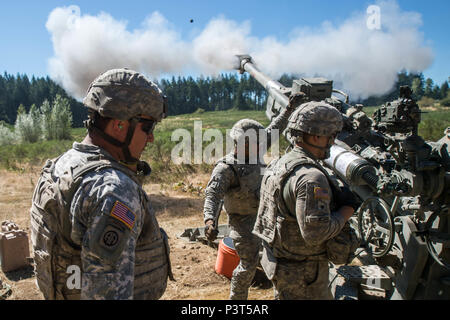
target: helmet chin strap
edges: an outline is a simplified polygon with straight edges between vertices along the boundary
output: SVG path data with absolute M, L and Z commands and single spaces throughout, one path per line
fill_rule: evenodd
M 136 165 L 138 162 L 140 160 L 133 157 L 132 158 L 129 148 L 135 129 L 136 125 L 138 121 L 137 119 L 129 119 L 130 126 L 128 128 L 127 135 L 124 142 L 122 142 L 107 134 L 95 126 L 96 125 L 92 126 L 93 131 L 100 136 L 105 140 L 115 146 L 120 147 L 125 158 L 126 159 L 119 161 L 126 165 Z
M 131 154 L 129 150 L 129 146 L 131 142 L 138 120 L 134 119 L 130 119 L 129 121 L 130 123 L 130 127 L 129 125 L 127 135 L 122 147 L 122 150 L 125 157 L 125 161 L 121 161 L 128 165 L 134 165 L 138 163 L 139 159 L 137 159 L 131 156 Z

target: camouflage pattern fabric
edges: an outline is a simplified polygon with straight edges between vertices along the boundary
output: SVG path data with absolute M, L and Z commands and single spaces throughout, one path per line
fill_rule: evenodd
M 224 204 L 224 208 L 229 216 L 232 229 L 231 236 L 235 243 L 236 249 L 241 259 L 241 262 L 232 277 L 230 295 L 230 299 L 246 299 L 250 285 L 259 263 L 257 253 L 260 248 L 260 240 L 251 234 L 255 217 L 256 217 L 259 200 L 259 192 L 262 175 L 265 164 L 251 164 L 239 163 L 232 152 L 231 154 L 218 161 L 213 171 L 205 191 L 204 213 L 204 221 L 211 219 L 217 222 L 218 218 L 215 214 L 219 206 L 220 200 L 225 199 Z M 288 118 L 293 110 L 285 109 L 279 116 L 275 118 L 265 130 L 268 149 L 270 145 L 271 130 L 277 129 L 281 131 L 286 127 Z
M 328 280 L 329 276 L 328 263 L 327 261 L 305 261 L 303 262 L 278 262 L 277 269 L 274 279 L 272 281 L 274 285 L 274 297 L 278 300 L 329 300 L 334 299 L 328 286 Z
M 170 273 L 170 264 L 163 234 L 159 227 L 145 192 L 130 171 L 111 168 L 90 171 L 83 175 L 77 189 L 71 194 L 64 194 L 71 200 L 69 210 L 61 215 L 60 227 L 51 226 L 56 239 L 61 239 L 48 254 L 53 261 L 51 268 L 56 290 L 54 299 L 114 299 L 159 298 L 165 290 L 167 277 Z M 72 172 L 75 168 L 88 164 L 90 158 L 100 155 L 112 161 L 113 159 L 106 151 L 95 146 L 74 143 L 73 148 L 61 156 L 56 162 L 53 173 L 55 177 L 59 177 L 61 190 L 70 190 Z M 81 290 L 68 289 L 66 281 L 68 277 L 67 272 L 68 265 L 78 265 L 81 270 Z M 40 235 L 33 232 L 32 237 L 35 252 L 46 251 L 36 240 Z M 32 209 L 32 225 L 39 221 L 35 216 L 38 211 Z M 37 266 L 37 276 L 42 277 L 45 272 Z
M 230 293 L 230 300 L 246 300 L 248 296 L 248 290 L 254 277 L 259 261 L 259 252 L 261 248 L 261 240 L 256 236 L 252 234 L 253 226 L 257 215 L 245 215 L 231 214 L 229 217 L 229 224 L 231 229 L 230 236 L 233 240 L 234 245 L 240 259 L 238 266 L 234 270 L 232 275 Z
M 240 164 L 232 152 L 218 161 L 212 173 L 205 191 L 204 216 L 204 221 L 211 219 L 214 220 L 217 218 L 215 215 L 221 199 L 224 199 L 226 193 L 235 192 L 249 195 L 245 197 L 235 196 L 235 206 L 239 208 L 245 205 L 244 200 L 252 204 L 256 203 L 254 214 L 256 214 L 259 201 L 259 191 L 264 165 L 260 164 Z M 271 145 L 270 139 L 272 130 L 276 129 L 282 132 L 286 127 L 288 119 L 292 111 L 286 108 L 279 116 L 275 118 L 265 130 L 267 141 L 267 150 Z M 245 177 L 250 175 L 258 175 L 258 179 L 250 181 L 246 185 L 246 189 L 235 190 L 240 187 L 240 177 Z M 230 213 L 240 213 L 233 210 L 227 211 L 225 205 L 225 210 Z
M 281 158 L 272 162 L 269 166 L 261 186 L 261 199 L 258 214 L 253 233 L 266 241 L 272 254 L 277 259 L 275 275 L 273 279 L 276 296 L 281 299 L 292 299 L 296 298 L 321 299 L 325 296 L 321 292 L 327 291 L 328 279 L 327 250 L 326 244 L 328 240 L 338 235 L 345 223 L 345 219 L 340 215 L 332 211 L 334 207 L 330 182 L 318 163 L 312 156 L 300 147 L 296 147 Z M 309 290 L 309 271 L 327 280 L 317 282 Z M 323 261 L 326 268 L 322 268 L 320 263 L 311 265 L 310 261 Z M 263 266 L 264 270 L 275 269 L 271 266 Z M 295 278 L 299 285 L 292 283 Z M 303 270 L 305 274 L 301 275 L 299 270 Z M 318 265 L 313 271 L 312 265 Z M 299 269 L 293 273 L 296 265 Z M 319 272 L 326 273 L 326 277 Z M 281 196 L 275 199 L 276 194 Z
M 307 165 L 296 167 L 287 180 L 283 188 L 283 198 L 288 209 L 288 214 L 292 217 L 291 213 L 295 213 L 294 217 L 297 221 L 297 227 L 299 227 L 303 240 L 306 242 L 305 247 L 309 247 L 311 251 L 307 252 L 300 250 L 308 255 L 323 252 L 325 241 L 338 235 L 345 223 L 345 219 L 339 214 L 333 211 L 335 208 L 333 196 L 329 180 L 322 170 L 318 168 L 319 164 L 316 161 L 316 165 Z M 292 157 L 298 158 L 303 157 L 309 157 L 311 156 L 300 147 L 295 147 L 287 158 Z M 321 247 L 321 249 L 316 248 L 315 250 L 311 247 Z
M 312 101 L 300 105 L 292 114 L 289 118 L 287 128 L 289 130 L 295 130 L 313 135 L 324 136 L 330 136 L 342 130 L 343 122 L 341 113 L 334 107 L 322 101 L 318 102 L 316 101 Z
M 147 115 L 158 121 L 166 117 L 167 113 L 164 97 L 162 92 L 155 83 L 145 78 L 142 74 L 132 70 L 122 68 L 109 70 L 97 77 L 91 84 L 83 101 L 84 105 L 91 109 L 95 110 L 101 115 L 105 117 L 122 120 L 127 120 L 139 115 Z
M 83 182 L 73 197 L 70 215 L 73 224 L 70 236 L 76 244 L 81 246 L 81 264 L 82 276 L 81 299 L 131 299 L 133 295 L 134 265 L 134 250 L 138 236 L 141 231 L 145 212 L 142 207 L 139 195 L 138 186 L 122 172 L 110 168 L 99 173 L 95 172 L 89 173 L 84 177 Z M 74 148 L 61 157 L 55 168 L 55 175 L 60 176 L 69 168 L 84 160 L 90 151 L 98 151 L 98 148 L 74 143 Z M 132 228 L 110 215 L 117 201 L 127 207 L 135 216 Z M 118 239 L 108 241 L 108 235 Z

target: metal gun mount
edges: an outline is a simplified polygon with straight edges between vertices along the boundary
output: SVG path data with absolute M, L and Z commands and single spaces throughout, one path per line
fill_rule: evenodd
M 399 98 L 393 102 L 389 102 L 382 106 L 375 112 L 373 117 L 375 121 L 374 129 L 386 134 L 401 133 L 412 133 L 417 136 L 418 126 L 421 120 L 421 112 L 418 105 L 411 97 L 412 91 L 408 86 L 401 86 Z
M 248 55 L 237 55 L 235 67 L 242 75 L 246 71 L 261 84 L 265 88 L 268 93 L 268 98 L 266 108 L 266 115 L 270 120 L 278 115 L 282 109 L 287 107 L 289 103 L 289 96 L 296 93 L 302 92 L 306 94 L 310 101 L 315 101 L 328 100 L 334 105 L 339 105 L 341 108 L 344 103 L 346 106 L 345 110 L 351 106 L 347 105 L 349 99 L 348 95 L 341 91 L 332 88 L 333 81 L 321 77 L 311 78 L 304 78 L 293 80 L 292 87 L 288 88 L 277 81 L 270 78 L 259 70 L 253 61 L 252 57 Z M 333 92 L 343 95 L 345 98 L 345 102 L 335 99 L 332 95 Z
M 374 114 L 373 120 L 366 115 L 362 105 L 350 105 L 348 95 L 332 88 L 332 81 L 321 78 L 304 78 L 293 81 L 292 87 L 288 88 L 262 73 L 249 55 L 241 55 L 237 57 L 236 68 L 241 74 L 248 71 L 268 92 L 266 115 L 270 120 L 289 104 L 289 95 L 302 91 L 312 100 L 323 100 L 337 108 L 343 115 L 344 127 L 324 164 L 352 190 L 363 202 L 352 219 L 364 244 L 364 250 L 372 262 L 365 262 L 368 269 L 357 267 L 335 272 L 347 279 L 359 279 L 358 285 L 362 286 L 362 279 L 367 279 L 367 271 L 378 269 L 383 277 L 371 278 L 372 284 L 386 291 L 385 298 L 398 299 L 450 299 L 450 216 L 448 206 L 450 202 L 450 127 L 446 132 L 445 136 L 437 142 L 426 142 L 417 132 L 421 117 L 421 111 L 411 96 L 410 87 L 401 87 L 399 98 L 380 107 Z M 346 97 L 344 102 L 331 94 L 337 93 Z M 385 274 L 389 275 L 391 285 L 385 286 Z
M 374 114 L 374 122 L 371 129 L 363 134 L 347 130 L 338 135 L 337 144 L 331 148 L 330 157 L 324 161 L 363 201 L 357 212 L 356 226 L 368 253 L 378 265 L 389 269 L 393 283 L 392 287 L 379 287 L 389 291 L 388 299 L 450 299 L 450 231 L 449 214 L 450 166 L 448 146 L 444 138 L 437 142 L 426 142 L 417 133 L 421 112 L 415 101 L 410 96 L 410 88 L 402 87 L 399 99 L 381 106 Z

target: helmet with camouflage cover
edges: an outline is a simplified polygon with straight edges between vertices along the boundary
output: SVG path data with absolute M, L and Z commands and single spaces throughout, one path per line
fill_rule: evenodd
M 343 124 L 342 114 L 334 107 L 322 101 L 312 101 L 303 104 L 294 111 L 289 118 L 287 128 L 289 136 L 297 136 L 302 133 L 306 133 L 311 135 L 324 136 L 331 136 L 336 134 L 342 130 Z
M 157 85 L 147 79 L 141 74 L 135 71 L 124 68 L 109 70 L 97 77 L 88 88 L 86 96 L 83 101 L 85 106 L 98 112 L 101 116 L 121 120 L 128 120 L 139 115 L 145 115 L 153 118 L 154 120 L 159 121 L 166 117 L 167 109 L 164 95 Z
M 86 96 L 83 101 L 83 104 L 90 109 L 89 119 L 85 123 L 86 127 L 110 143 L 122 149 L 127 164 L 134 164 L 140 161 L 131 155 L 129 148 L 137 123 L 142 120 L 142 116 L 152 117 L 150 121 L 158 122 L 165 118 L 167 113 L 167 107 L 164 95 L 157 85 L 147 79 L 141 74 L 135 71 L 124 68 L 108 70 L 96 78 L 88 88 Z M 130 122 L 125 141 L 120 141 L 105 132 L 98 127 L 97 122 L 98 115 L 104 118 L 110 118 Z
M 259 135 L 259 131 L 260 129 L 264 129 L 264 126 L 258 122 L 254 120 L 250 119 L 242 119 L 240 120 L 234 124 L 230 132 L 230 137 L 236 142 L 237 142 L 244 136 L 247 131 L 247 130 L 251 129 L 255 130 L 257 136 Z

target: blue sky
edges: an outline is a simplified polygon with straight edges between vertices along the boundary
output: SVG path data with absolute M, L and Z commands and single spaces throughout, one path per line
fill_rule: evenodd
M 241 23 L 248 21 L 251 26 L 250 36 L 264 38 L 271 36 L 283 41 L 297 28 L 318 28 L 326 21 L 338 26 L 357 12 L 363 12 L 375 1 L 364 1 L 344 0 L 340 1 L 284 0 L 272 1 L 256 0 L 236 1 L 232 0 L 222 1 L 207 0 L 184 1 L 158 0 L 136 1 L 105 1 L 101 0 L 89 1 L 17 1 L 3 1 L 0 5 L 0 72 L 17 73 L 39 76 L 45 76 L 49 74 L 48 59 L 55 55 L 50 33 L 45 26 L 49 16 L 54 8 L 76 4 L 80 9 L 82 15 L 91 15 L 96 16 L 102 11 L 112 16 L 115 20 L 127 22 L 126 28 L 131 32 L 142 27 L 142 23 L 152 12 L 157 11 L 168 21 L 172 29 L 187 41 L 204 29 L 211 20 L 220 16 Z M 439 84 L 448 79 L 450 75 L 450 43 L 449 39 L 450 23 L 450 1 L 443 0 L 420 1 L 416 0 L 396 0 L 402 12 L 414 12 L 419 13 L 422 21 L 419 31 L 424 36 L 422 45 L 430 47 L 434 58 L 432 64 L 424 71 L 425 77 L 430 77 Z

